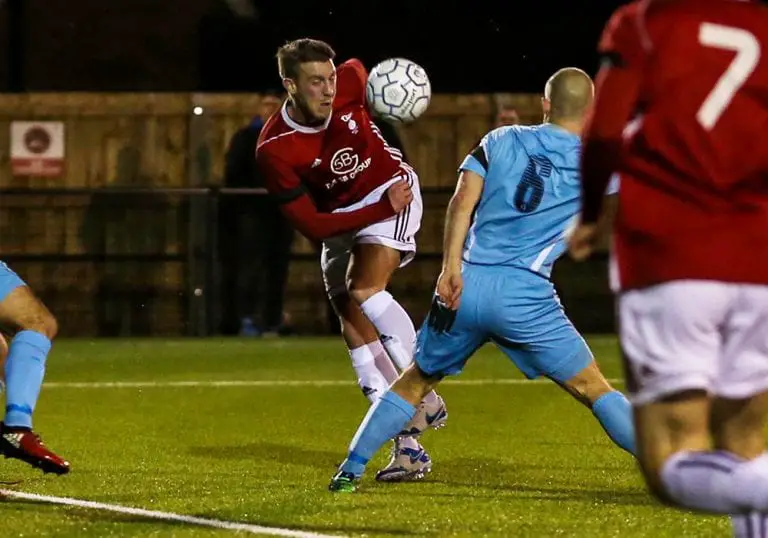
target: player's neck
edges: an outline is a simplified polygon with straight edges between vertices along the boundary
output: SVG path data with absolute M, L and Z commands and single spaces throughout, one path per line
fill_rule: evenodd
M 581 136 L 583 129 L 583 121 L 575 120 L 564 119 L 562 120 L 549 120 L 549 124 L 550 123 L 557 126 L 569 132 L 578 136 Z
M 312 118 L 301 109 L 302 108 L 297 106 L 290 100 L 288 100 L 286 106 L 287 115 L 295 122 L 301 125 L 311 127 L 315 127 L 323 123 L 322 121 Z

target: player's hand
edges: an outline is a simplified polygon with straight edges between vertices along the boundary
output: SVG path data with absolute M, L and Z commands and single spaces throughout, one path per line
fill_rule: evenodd
M 387 190 L 387 196 L 392 207 L 396 214 L 400 213 L 404 209 L 410 204 L 413 199 L 413 193 L 411 188 L 405 180 L 401 180 L 392 184 Z
M 437 281 L 436 292 L 437 295 L 444 306 L 454 311 L 458 309 L 463 288 L 463 280 L 460 269 L 454 270 L 444 269 L 439 276 Z
M 592 253 L 599 236 L 598 224 L 586 224 L 580 223 L 572 234 L 568 242 L 568 246 L 569 252 L 572 258 L 577 261 L 585 261 Z

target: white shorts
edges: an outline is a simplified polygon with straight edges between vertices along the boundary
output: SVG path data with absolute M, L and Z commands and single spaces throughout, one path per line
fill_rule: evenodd
M 333 237 L 324 241 L 321 256 L 321 265 L 326 292 L 330 298 L 346 291 L 346 276 L 353 246 L 360 243 L 369 243 L 387 246 L 403 253 L 400 267 L 406 266 L 414 257 L 416 250 L 415 236 L 420 228 L 423 211 L 423 205 L 417 173 L 412 168 L 404 166 L 403 174 L 393 178 L 370 193 L 362 200 L 352 205 L 337 210 L 334 212 L 349 212 L 376 203 L 385 195 L 389 186 L 399 180 L 406 179 L 412 187 L 413 199 L 409 206 L 397 215 L 385 220 L 373 224 L 354 232 Z
M 624 292 L 619 299 L 621 347 L 626 359 L 627 388 L 634 404 L 642 405 L 682 391 L 699 389 L 724 398 L 743 399 L 768 390 L 768 286 L 724 283 L 711 281 L 676 281 L 648 288 Z

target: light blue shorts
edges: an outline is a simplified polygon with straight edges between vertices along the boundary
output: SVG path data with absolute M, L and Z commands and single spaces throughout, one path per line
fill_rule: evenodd
M 460 306 L 448 331 L 440 330 L 438 318 L 448 314 L 435 303 L 418 334 L 415 361 L 420 369 L 428 375 L 456 375 L 461 372 L 467 360 L 478 348 L 490 341 L 497 345 L 529 379 L 545 376 L 562 383 L 571 379 L 593 361 L 591 350 L 565 314 L 551 282 L 543 276 L 523 269 L 476 266 L 466 264 L 463 273 L 464 284 Z

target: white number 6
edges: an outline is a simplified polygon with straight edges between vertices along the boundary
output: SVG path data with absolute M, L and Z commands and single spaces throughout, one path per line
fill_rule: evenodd
M 703 23 L 700 28 L 699 35 L 699 43 L 705 46 L 736 52 L 735 57 L 705 100 L 697 114 L 697 120 L 707 131 L 712 129 L 732 100 L 734 96 L 753 72 L 759 62 L 761 54 L 760 44 L 753 34 L 743 29 L 719 25 L 711 23 Z

